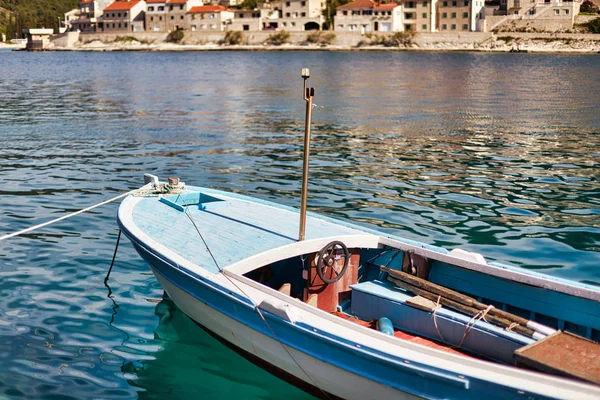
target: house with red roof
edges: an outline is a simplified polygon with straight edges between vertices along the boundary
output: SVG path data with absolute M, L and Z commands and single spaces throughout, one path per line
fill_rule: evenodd
M 234 17 L 233 11 L 221 5 L 206 5 L 202 6 L 192 7 L 187 13 L 189 29 L 192 31 L 224 31 L 231 24 Z
M 373 0 L 357 0 L 337 7 L 336 11 L 334 27 L 334 31 L 344 31 L 365 33 L 368 32 L 387 32 L 404 30 L 402 23 L 402 6 L 395 3 L 387 4 L 382 4 Z
M 102 21 L 102 28 L 103 32 L 111 33 L 122 32 L 139 32 L 144 31 L 146 4 L 145 0 L 118 0 L 115 1 L 103 10 Z
M 334 29 L 336 31 L 345 31 L 365 33 L 372 32 L 409 31 L 424 32 L 432 32 L 437 30 L 436 17 L 437 0 L 403 1 L 399 3 L 384 3 L 373 0 L 356 0 L 350 3 L 337 7 L 336 11 Z

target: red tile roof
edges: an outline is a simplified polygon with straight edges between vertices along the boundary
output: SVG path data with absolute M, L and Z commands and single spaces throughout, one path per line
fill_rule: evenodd
M 119 0 L 114 2 L 104 9 L 104 11 L 126 11 L 131 9 L 141 1 L 142 0 L 138 0 L 124 1 Z
M 189 13 L 212 13 L 224 11 L 233 11 L 223 6 L 219 5 L 214 6 L 210 5 L 211 6 L 200 6 L 191 8 L 188 12 Z
M 95 0 L 81 0 L 80 3 L 81 4 L 87 3 L 91 3 Z
M 379 4 L 372 0 L 356 0 L 352 2 L 338 7 L 336 9 L 348 10 L 357 9 L 365 9 L 386 10 L 390 10 L 399 6 L 395 3 L 387 4 Z
M 400 5 L 393 3 L 390 4 L 383 4 L 374 7 L 374 10 L 392 10 Z

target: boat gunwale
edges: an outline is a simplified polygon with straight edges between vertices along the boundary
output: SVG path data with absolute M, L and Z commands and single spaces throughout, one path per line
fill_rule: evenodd
M 411 250 L 419 255 L 454 266 L 493 276 L 510 281 L 550 290 L 584 299 L 600 302 L 600 290 L 576 281 L 571 281 L 548 275 L 538 273 L 521 268 L 498 263 L 480 263 L 453 256 L 447 249 L 399 237 L 394 235 L 390 235 L 346 221 L 340 220 L 319 214 L 308 212 L 310 217 L 351 228 L 363 233 L 365 237 L 369 235 L 378 238 L 379 244 L 397 248 L 403 251 Z M 185 191 L 200 192 L 220 196 L 226 201 L 228 197 L 236 200 L 298 212 L 298 209 L 270 201 L 220 190 L 193 186 L 188 186 Z M 285 248 L 289 250 L 303 242 L 297 242 L 271 249 L 222 267 L 221 269 L 242 270 L 242 266 L 258 257 L 264 257 Z M 151 238 L 142 229 L 137 228 L 149 239 L 170 252 L 200 269 L 206 270 Z M 120 205 L 118 215 L 120 221 L 123 205 L 130 205 L 130 198 L 145 199 L 132 195 L 127 197 Z M 340 235 L 339 237 L 350 237 L 361 236 L 357 235 Z M 323 238 L 306 240 L 306 242 L 319 241 Z M 355 246 L 362 248 L 372 248 L 368 246 Z M 131 204 L 131 212 L 136 204 Z M 131 224 L 137 227 L 132 219 Z
M 321 324 L 311 324 L 300 317 L 300 321 L 292 322 L 261 309 L 265 317 L 295 328 L 309 334 L 347 348 L 364 356 L 373 357 L 397 366 L 406 367 L 407 362 L 418 364 L 423 368 L 433 368 L 427 374 L 435 374 L 440 371 L 439 378 L 448 373 L 455 374 L 460 382 L 466 377 L 480 381 L 492 383 L 517 390 L 523 390 L 543 396 L 556 397 L 549 391 L 560 390 L 572 394 L 574 390 L 579 395 L 598 395 L 600 388 L 588 383 L 521 369 L 476 358 L 468 358 L 408 341 L 403 341 L 342 319 L 290 297 L 241 275 L 233 273 L 218 273 L 207 279 L 198 279 L 186 268 L 176 270 L 197 281 L 208 289 L 216 291 L 236 302 L 241 306 L 254 309 L 259 307 L 253 297 L 247 294 L 248 289 L 243 289 L 231 281 L 231 277 L 252 289 L 260 291 L 266 298 L 275 297 L 310 314 L 317 321 L 324 319 L 335 326 L 343 325 L 351 331 L 344 336 L 340 336 Z M 222 308 L 198 297 L 167 277 L 159 270 L 152 268 L 155 272 L 182 291 L 228 317 L 249 328 L 254 329 L 247 321 L 229 313 Z M 330 359 L 319 357 L 287 339 L 284 344 L 281 338 L 273 333 L 267 325 L 267 331 L 257 331 L 290 347 L 327 363 L 331 363 Z M 248 302 L 241 300 L 222 284 L 231 284 L 239 291 L 243 292 Z M 353 334 L 359 334 L 377 342 L 358 341 L 348 338 Z M 390 343 L 396 349 L 410 353 L 401 355 L 398 351 L 390 353 Z M 342 363 L 332 363 L 336 366 L 347 370 Z M 443 368 L 435 365 L 442 359 Z M 423 361 L 423 356 L 430 358 L 431 362 Z M 490 379 L 490 374 L 496 374 L 496 380 Z M 542 388 L 535 390 L 532 385 Z M 501 377 L 502 384 L 497 379 Z

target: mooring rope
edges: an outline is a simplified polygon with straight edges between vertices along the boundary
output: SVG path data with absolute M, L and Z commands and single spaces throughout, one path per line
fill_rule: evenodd
M 135 189 L 120 195 L 91 206 L 80 210 L 46 222 L 24 229 L 20 231 L 4 235 L 0 237 L 0 241 L 1 241 L 17 236 L 36 230 L 55 223 L 72 217 L 109 203 L 113 202 L 136 192 L 141 189 Z

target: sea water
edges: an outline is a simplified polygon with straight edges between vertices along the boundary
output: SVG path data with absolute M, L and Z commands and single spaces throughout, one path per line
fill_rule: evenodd
M 426 243 L 481 252 L 489 259 L 600 286 L 600 59 L 598 55 L 368 52 L 29 53 L 0 51 L 0 236 L 88 206 L 142 185 L 144 173 L 179 177 L 187 183 L 246 194 L 299 207 L 304 114 L 300 68 L 311 68 L 310 85 L 316 88 L 308 209 Z M 126 239 L 121 241 L 108 286 L 102 284 L 114 251 L 118 230 L 115 217 L 118 204 L 112 204 L 26 235 L 0 242 L 0 398 L 186 398 L 302 399 L 307 395 L 250 364 L 201 330 L 164 297 L 160 286 Z

